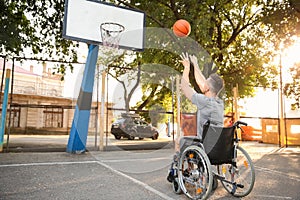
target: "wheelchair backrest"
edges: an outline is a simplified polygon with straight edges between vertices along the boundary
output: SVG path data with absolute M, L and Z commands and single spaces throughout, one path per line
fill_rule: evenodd
M 203 128 L 203 145 L 212 165 L 217 165 L 227 163 L 231 163 L 232 161 L 233 155 L 234 135 L 235 127 L 223 127 L 206 124 Z

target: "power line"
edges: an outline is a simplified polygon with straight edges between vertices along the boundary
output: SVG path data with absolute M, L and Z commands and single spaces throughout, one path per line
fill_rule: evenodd
M 80 62 L 70 61 L 66 61 L 53 59 L 49 59 L 35 58 L 25 57 L 15 56 L 11 59 L 26 60 L 32 60 L 46 62 L 54 62 L 59 63 L 74 64 L 85 64 L 85 62 Z M 0 57 L 5 58 L 8 56 L 1 54 L 0 53 Z

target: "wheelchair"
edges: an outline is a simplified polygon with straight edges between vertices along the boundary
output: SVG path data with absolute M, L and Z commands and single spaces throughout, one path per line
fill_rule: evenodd
M 255 171 L 253 163 L 249 155 L 239 144 L 240 139 L 238 137 L 237 130 L 240 129 L 242 131 L 241 125 L 247 126 L 247 124 L 238 120 L 232 127 L 220 127 L 212 125 L 209 122 L 204 125 L 202 139 L 190 137 L 184 138 L 184 144 L 180 149 L 180 153 L 175 157 L 170 169 L 167 180 L 172 183 L 173 191 L 177 194 L 184 194 L 191 199 L 207 199 L 213 190 L 215 190 L 218 186 L 218 182 L 219 180 L 227 192 L 236 197 L 243 197 L 248 195 L 252 191 L 255 180 Z

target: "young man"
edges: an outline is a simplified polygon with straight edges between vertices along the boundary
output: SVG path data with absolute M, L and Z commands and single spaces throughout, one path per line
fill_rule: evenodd
M 219 126 L 223 126 L 224 106 L 223 101 L 218 96 L 224 86 L 224 82 L 222 78 L 218 75 L 214 73 L 210 75 L 208 79 L 205 78 L 201 71 L 199 67 L 197 58 L 193 55 L 189 55 L 186 53 L 182 53 L 181 58 L 181 62 L 184 67 L 184 69 L 181 81 L 181 89 L 183 93 L 193 104 L 197 106 L 197 137 L 202 140 L 203 125 L 209 120 L 211 124 Z M 195 79 L 203 94 L 196 92 L 190 85 L 189 77 L 190 67 L 191 62 L 194 66 L 194 73 Z
M 197 58 L 193 55 L 189 55 L 186 53 L 182 53 L 181 58 L 181 62 L 184 67 L 184 69 L 181 81 L 181 89 L 183 93 L 191 102 L 197 106 L 197 135 L 196 137 L 202 140 L 203 125 L 209 120 L 211 124 L 219 126 L 223 126 L 224 106 L 223 102 L 218 96 L 222 89 L 224 85 L 224 81 L 219 75 L 215 74 L 211 74 L 208 79 L 204 77 L 199 67 Z M 177 139 L 175 143 L 175 150 L 177 151 L 173 159 L 174 159 L 173 163 L 171 164 L 171 168 L 167 178 L 170 183 L 174 180 L 173 167 L 178 160 L 179 151 L 183 148 L 190 145 L 193 140 L 196 136 L 185 136 Z M 194 75 L 197 83 L 201 90 L 203 94 L 196 92 L 190 85 L 189 77 L 190 67 L 191 61 L 194 66 Z

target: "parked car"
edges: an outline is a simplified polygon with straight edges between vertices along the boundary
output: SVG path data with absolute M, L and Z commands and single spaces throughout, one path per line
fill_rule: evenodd
M 121 139 L 122 137 L 127 138 L 130 140 L 132 140 L 137 137 L 140 139 L 148 138 L 152 138 L 154 140 L 158 139 L 159 134 L 157 128 L 154 127 L 146 122 L 135 116 L 128 116 L 117 119 L 112 125 L 111 128 L 111 132 L 114 136 L 117 139 Z

